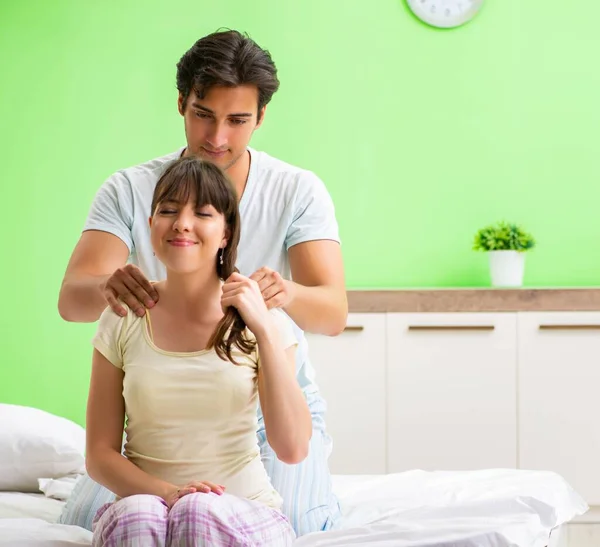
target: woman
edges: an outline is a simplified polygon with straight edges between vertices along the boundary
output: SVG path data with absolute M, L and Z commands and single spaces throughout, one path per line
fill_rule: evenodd
M 280 510 L 281 499 L 271 485 L 261 460 L 256 437 L 256 409 L 260 398 L 268 441 L 280 460 L 295 464 L 305 458 L 312 432 L 310 412 L 295 378 L 295 340 L 290 322 L 280 310 L 268 311 L 256 283 L 236 272 L 235 265 L 240 227 L 236 196 L 225 175 L 213 165 L 191 157 L 178 160 L 169 166 L 156 186 L 149 222 L 153 249 L 168 271 L 165 281 L 155 284 L 160 302 L 141 318 L 130 311 L 124 318 L 107 309 L 101 317 L 96 335 L 87 416 L 87 468 L 91 477 L 115 493 L 118 500 L 101 508 L 94 522 L 94 546 L 181 545 L 292 545 L 294 532 Z M 125 418 L 124 455 L 120 454 Z

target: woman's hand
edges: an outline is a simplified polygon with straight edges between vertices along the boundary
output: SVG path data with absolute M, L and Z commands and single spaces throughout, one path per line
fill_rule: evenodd
M 219 495 L 224 494 L 225 487 L 208 481 L 191 481 L 185 485 L 177 488 L 169 493 L 164 499 L 167 504 L 169 511 L 177 502 L 177 501 L 186 495 L 194 493 L 208 493 L 213 492 Z
M 238 273 L 234 273 L 224 282 L 221 303 L 223 310 L 231 306 L 237 309 L 247 326 L 257 337 L 263 332 L 269 330 L 272 319 L 266 305 L 257 282 Z

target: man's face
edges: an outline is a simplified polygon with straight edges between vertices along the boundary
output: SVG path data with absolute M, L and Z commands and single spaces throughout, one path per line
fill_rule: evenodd
M 189 153 L 215 164 L 225 171 L 233 166 L 243 155 L 254 131 L 261 125 L 264 114 L 264 107 L 261 112 L 260 122 L 258 118 L 258 89 L 250 84 L 236 87 L 212 87 L 201 100 L 193 90 L 188 97 L 184 111 L 181 96 L 179 98 L 179 110 L 184 119 L 186 138 Z

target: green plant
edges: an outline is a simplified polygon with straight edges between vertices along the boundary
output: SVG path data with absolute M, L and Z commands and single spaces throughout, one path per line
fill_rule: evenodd
M 515 224 L 504 222 L 499 222 L 494 225 L 487 226 L 481 229 L 476 233 L 474 242 L 473 249 L 479 251 L 488 251 L 505 250 L 526 251 L 532 249 L 535 245 L 535 241 L 531 235 Z

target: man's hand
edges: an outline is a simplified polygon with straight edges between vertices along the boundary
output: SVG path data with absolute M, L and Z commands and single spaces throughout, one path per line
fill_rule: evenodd
M 257 282 L 235 271 L 223 284 L 222 291 L 221 305 L 224 311 L 231 306 L 236 308 L 249 329 L 258 338 L 265 329 L 268 333 L 271 329 L 268 328 L 272 319 L 262 295 Z
M 252 274 L 249 278 L 257 282 L 262 295 L 268 309 L 277 308 L 283 308 L 291 303 L 295 295 L 294 283 L 283 279 L 279 273 L 267 267 L 263 267 Z
M 124 316 L 128 313 L 122 303 L 126 304 L 137 315 L 141 317 L 145 314 L 145 310 L 154 306 L 159 297 L 157 292 L 138 267 L 132 264 L 129 264 L 116 270 L 103 284 L 101 288 L 103 294 L 108 304 L 117 315 Z

